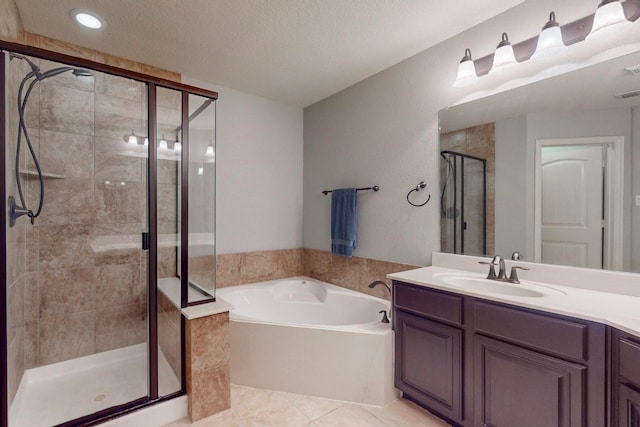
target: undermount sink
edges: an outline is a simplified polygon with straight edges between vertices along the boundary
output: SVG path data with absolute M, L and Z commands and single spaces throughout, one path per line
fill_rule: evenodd
M 552 295 L 567 295 L 559 290 L 539 284 L 527 281 L 516 284 L 488 279 L 480 277 L 461 274 L 443 274 L 441 275 L 433 275 L 448 285 L 455 287 L 488 294 L 520 297 L 535 298 L 540 298 Z

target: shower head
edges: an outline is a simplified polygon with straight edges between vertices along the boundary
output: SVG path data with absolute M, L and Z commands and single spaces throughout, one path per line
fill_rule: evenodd
M 33 74 L 31 75 L 35 75 L 38 80 L 42 80 L 44 77 L 39 67 L 27 57 L 25 56 L 10 52 L 9 53 L 9 57 L 11 61 L 15 58 L 21 59 L 28 63 L 31 68 Z
M 74 69 L 73 69 L 72 73 L 76 76 L 81 77 L 89 77 L 93 76 L 93 74 L 90 70 L 78 68 Z
M 49 70 L 44 73 L 41 80 L 59 75 L 65 72 L 70 71 L 76 76 L 93 76 L 92 72 L 86 69 L 75 68 L 71 67 L 65 67 L 61 67 Z

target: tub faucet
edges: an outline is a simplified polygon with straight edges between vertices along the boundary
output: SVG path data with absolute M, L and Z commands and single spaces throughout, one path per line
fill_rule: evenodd
M 374 288 L 378 285 L 382 285 L 386 287 L 389 292 L 391 293 L 391 287 L 386 282 L 379 280 L 378 280 L 369 284 L 368 287 L 373 289 Z

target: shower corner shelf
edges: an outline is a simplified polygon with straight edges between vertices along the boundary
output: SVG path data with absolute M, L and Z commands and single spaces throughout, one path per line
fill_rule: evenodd
M 59 174 L 49 173 L 43 172 L 42 175 L 44 179 L 64 179 L 67 178 L 63 175 Z M 19 172 L 22 175 L 26 176 L 27 178 L 36 177 L 38 176 L 38 172 L 34 170 L 28 170 L 20 169 Z

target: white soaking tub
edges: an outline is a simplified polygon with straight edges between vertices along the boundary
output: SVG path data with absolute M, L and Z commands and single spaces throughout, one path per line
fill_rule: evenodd
M 230 313 L 231 361 L 231 380 L 234 384 L 372 405 L 387 406 L 398 396 L 393 386 L 393 333 L 389 323 L 381 323 L 382 315 L 378 311 L 391 309 L 388 301 L 305 277 L 292 278 L 217 289 L 216 295 L 235 307 Z

